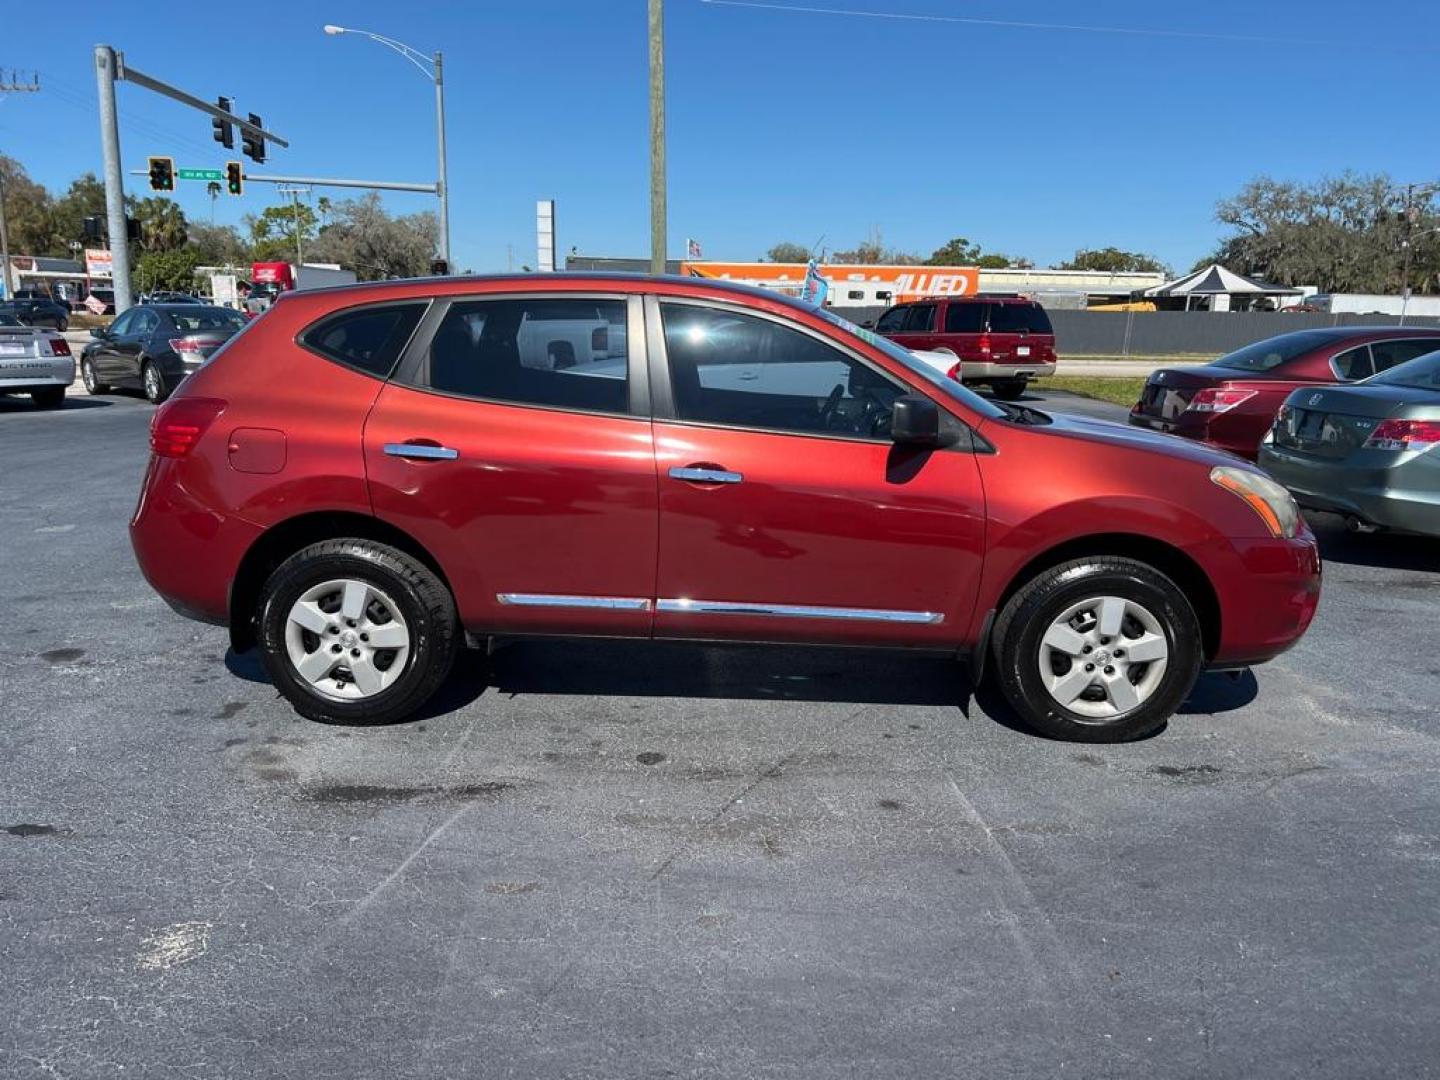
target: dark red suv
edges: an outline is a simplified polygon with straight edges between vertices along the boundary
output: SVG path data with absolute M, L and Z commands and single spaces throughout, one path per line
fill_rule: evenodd
M 995 397 L 1014 401 L 1023 395 L 1029 379 L 1054 374 L 1056 367 L 1055 337 L 1049 317 L 1040 303 L 1017 294 L 982 294 L 971 296 L 941 297 L 893 306 L 876 320 L 875 330 L 910 350 L 919 352 L 923 361 L 968 384 L 989 385 Z
M 152 455 L 131 532 L 145 576 L 178 611 L 228 626 L 236 649 L 258 646 L 271 679 L 305 717 L 338 722 L 384 721 L 411 715 L 446 677 L 459 644 L 501 635 L 566 635 L 906 647 L 969 656 L 977 674 L 989 659 L 1010 701 L 1026 720 L 1052 735 L 1110 742 L 1158 728 L 1188 695 L 1200 669 L 1262 662 L 1292 645 L 1310 622 L 1320 591 L 1317 548 L 1287 492 L 1257 470 L 1196 444 L 982 399 L 881 337 L 775 294 L 694 279 L 535 275 L 497 278 L 442 278 L 288 293 L 183 383 L 152 420 Z
M 1357 381 L 1440 348 L 1440 330 L 1390 327 L 1337 327 L 1294 331 L 1256 342 L 1200 367 L 1158 369 L 1151 374 L 1130 416 L 1131 424 L 1209 443 L 1255 461 L 1261 443 L 1289 394 L 1301 387 Z

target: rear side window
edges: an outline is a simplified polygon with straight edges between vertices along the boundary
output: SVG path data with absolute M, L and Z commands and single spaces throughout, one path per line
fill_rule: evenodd
M 908 306 L 899 306 L 882 313 L 875 326 L 876 331 L 880 333 L 895 333 L 902 332 L 909 310 Z
M 1332 361 L 1332 369 L 1341 380 L 1354 381 L 1369 377 L 1373 372 L 1369 345 L 1360 345 L 1337 355 Z
M 990 330 L 995 333 L 1026 333 L 1049 334 L 1053 332 L 1052 325 L 1044 309 L 1037 304 L 993 304 L 990 311 Z
M 984 330 L 986 305 L 981 303 L 951 303 L 947 308 L 945 319 L 945 333 L 978 333 Z
M 426 307 L 423 303 L 376 306 L 343 311 L 317 324 L 305 332 L 301 340 L 309 348 L 342 364 L 381 378 L 387 378 Z
M 542 298 L 474 301 L 451 304 L 429 347 L 426 382 L 430 389 L 485 400 L 550 408 L 619 414 L 628 413 L 627 367 L 628 363 L 627 312 L 623 299 L 562 299 Z
M 1382 372 L 1440 348 L 1440 340 L 1432 339 L 1416 338 L 1412 339 L 1385 341 L 1372 343 L 1371 347 L 1375 372 Z
M 904 327 L 907 332 L 928 332 L 932 330 L 934 323 L 935 304 L 915 304 L 909 310 L 909 314 Z

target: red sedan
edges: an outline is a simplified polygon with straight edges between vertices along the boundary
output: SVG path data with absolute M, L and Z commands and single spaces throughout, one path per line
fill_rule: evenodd
M 1291 392 L 1307 386 L 1354 382 L 1440 348 L 1440 330 L 1388 327 L 1337 327 L 1295 331 L 1256 342 L 1202 367 L 1160 369 L 1151 374 L 1138 402 L 1131 409 L 1130 424 L 1208 443 L 1255 461 L 1261 441 L 1272 426 L 1279 409 Z
M 307 718 L 369 723 L 411 716 L 445 678 L 461 642 L 530 634 L 904 647 L 968 656 L 977 674 L 989 666 L 1022 718 L 1051 735 L 1102 742 L 1153 732 L 1186 699 L 1202 667 L 1237 667 L 1270 659 L 1296 642 L 1314 615 L 1320 586 L 1317 546 L 1287 492 L 1257 470 L 1206 448 L 1113 425 L 986 401 L 881 337 L 775 294 L 693 279 L 541 275 L 430 279 L 287 294 L 185 382 L 152 421 L 152 456 L 131 532 L 139 562 L 151 584 L 180 612 L 228 626 L 236 649 L 258 646 L 273 683 Z

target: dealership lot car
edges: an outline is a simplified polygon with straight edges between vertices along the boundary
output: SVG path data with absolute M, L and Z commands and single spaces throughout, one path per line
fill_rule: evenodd
M 17 295 L 13 300 L 0 300 L 0 314 L 12 317 L 25 325 L 51 328 L 61 333 L 68 328 L 70 311 L 66 305 L 46 297 L 21 297 Z
M 1343 514 L 1353 529 L 1367 530 L 1379 527 L 1440 536 L 1440 374 L 1440 351 L 1414 359 L 1354 386 L 1294 391 L 1287 399 L 1259 452 L 1260 465 L 1291 489 L 1303 506 Z
M 1150 376 L 1140 398 L 1131 411 L 1130 424 L 1213 444 L 1253 461 L 1286 396 L 1302 387 L 1359 381 L 1440 347 L 1440 331 L 1387 327 L 1345 327 L 1295 331 L 1248 345 L 1203 367 L 1158 369 Z
M 75 364 L 68 342 L 60 333 L 26 326 L 11 316 L 0 313 L 0 394 L 29 394 L 36 405 L 43 408 L 55 408 L 63 403 L 67 387 L 74 382 Z
M 1318 550 L 1288 493 L 1258 470 L 1209 449 L 1103 422 L 1064 419 L 982 399 L 882 337 L 770 293 L 686 279 L 551 275 L 417 281 L 289 293 L 189 379 L 153 419 L 151 461 L 130 533 L 146 578 L 179 611 L 229 626 L 237 649 L 257 645 L 273 682 L 303 715 L 326 721 L 383 721 L 412 715 L 445 678 L 460 640 L 526 634 L 886 646 L 936 650 L 991 662 L 1006 696 L 1027 722 L 1054 736 L 1109 742 L 1155 731 L 1188 695 L 1202 666 L 1238 667 L 1275 657 L 1303 635 L 1319 600 Z
M 92 340 L 81 353 L 81 375 L 88 393 L 103 393 L 114 387 L 132 387 L 142 389 L 149 401 L 162 402 L 179 382 L 191 374 L 231 336 L 247 325 L 245 317 L 232 309 L 187 303 L 149 305 L 128 309 L 107 328 L 92 330 Z
M 1038 302 L 1018 295 L 983 294 L 975 296 L 944 297 L 898 305 L 884 312 L 876 322 L 875 330 L 920 355 L 926 363 L 939 367 L 944 374 L 967 383 L 989 385 L 995 396 L 1008 401 L 1022 397 L 1029 379 L 1054 374 L 1056 367 L 1055 336 L 1048 315 Z

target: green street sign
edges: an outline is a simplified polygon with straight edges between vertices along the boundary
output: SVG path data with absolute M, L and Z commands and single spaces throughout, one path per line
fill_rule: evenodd
M 222 171 L 214 169 L 199 169 L 181 168 L 176 170 L 177 178 L 183 180 L 214 181 L 218 182 L 224 179 Z

